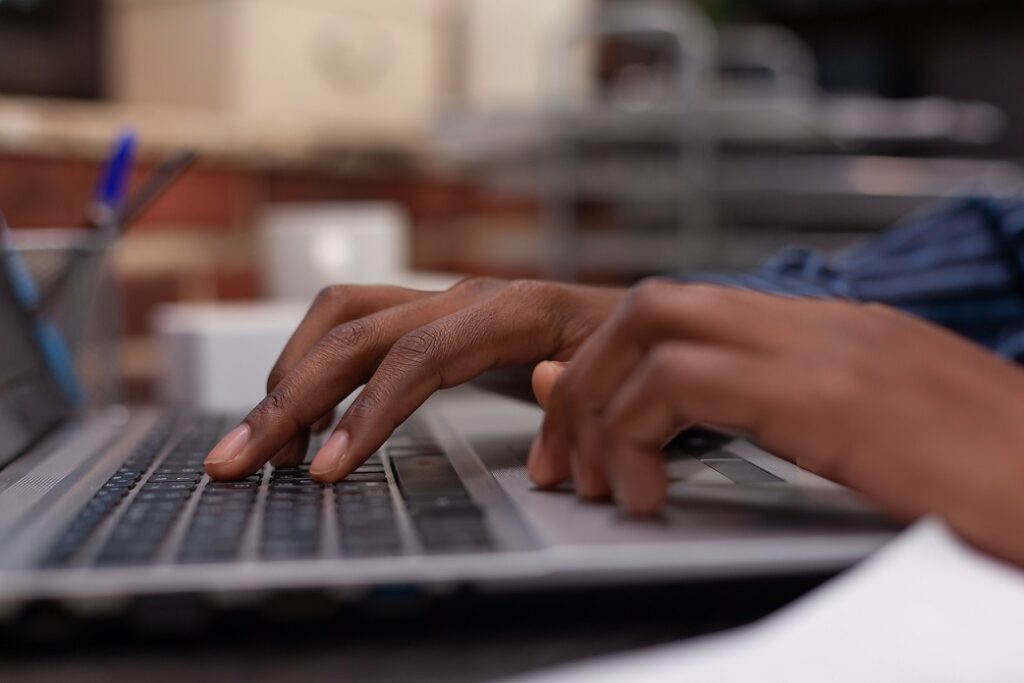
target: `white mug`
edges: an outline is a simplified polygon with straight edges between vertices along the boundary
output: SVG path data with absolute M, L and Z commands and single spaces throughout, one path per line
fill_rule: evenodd
M 360 284 L 397 284 L 407 278 L 410 263 L 409 224 L 406 213 L 398 204 L 383 202 L 333 202 L 324 203 L 272 205 L 263 212 L 259 222 L 259 232 L 264 264 L 266 292 L 270 298 L 311 300 L 322 287 L 337 283 Z

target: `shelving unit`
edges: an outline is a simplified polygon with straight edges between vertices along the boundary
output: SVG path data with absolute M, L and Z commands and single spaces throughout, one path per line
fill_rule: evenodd
M 931 150 L 954 148 L 966 152 L 997 139 L 1007 127 L 1002 112 L 985 103 L 933 98 L 890 100 L 867 96 L 826 95 L 816 88 L 813 60 L 795 37 L 776 27 L 737 27 L 718 35 L 700 14 L 679 2 L 605 2 L 595 14 L 563 29 L 552 43 L 549 97 L 545 111 L 464 113 L 447 117 L 440 129 L 438 147 L 448 164 L 502 192 L 541 197 L 546 210 L 545 255 L 547 275 L 572 281 L 588 271 L 616 268 L 632 275 L 688 268 L 743 267 L 757 262 L 767 251 L 794 239 L 827 249 L 877 230 L 920 205 L 959 191 L 1006 193 L 1021 187 L 1024 175 L 1016 164 L 975 159 L 935 157 Z M 604 93 L 585 101 L 573 100 L 574 89 L 563 68 L 575 45 L 618 38 L 666 47 L 674 59 L 662 76 L 660 97 L 637 101 Z

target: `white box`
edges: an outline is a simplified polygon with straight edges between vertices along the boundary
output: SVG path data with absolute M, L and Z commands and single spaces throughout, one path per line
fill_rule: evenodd
M 260 213 L 257 229 L 262 252 L 266 291 L 272 298 L 310 301 L 325 286 L 341 282 L 348 284 L 397 284 L 407 277 L 410 267 L 411 237 L 406 213 L 399 205 L 388 202 L 326 202 L 322 203 L 304 203 L 271 204 Z
M 168 304 L 159 308 L 154 320 L 154 328 L 160 341 L 162 360 L 159 389 L 161 398 L 166 402 L 205 411 L 244 414 L 266 395 L 266 378 L 291 335 L 305 314 L 306 305 L 296 304 Z
M 201 107 L 220 111 L 240 121 L 260 126 L 286 126 L 328 137 L 337 133 L 364 133 L 377 136 L 421 136 L 429 132 L 444 93 L 444 52 L 449 0 L 107 0 L 108 20 L 107 70 L 114 97 L 130 103 Z
M 569 64 L 564 60 L 573 53 L 566 43 L 573 30 L 585 25 L 587 19 L 597 6 L 596 0 L 462 0 L 465 55 L 462 60 L 465 80 L 463 87 L 466 108 L 473 113 L 492 113 L 499 112 L 530 113 L 543 111 L 550 96 L 546 91 L 552 80 L 552 70 L 565 71 L 564 78 L 554 80 L 568 80 L 581 89 L 592 79 L 593 56 L 589 51 L 577 52 Z

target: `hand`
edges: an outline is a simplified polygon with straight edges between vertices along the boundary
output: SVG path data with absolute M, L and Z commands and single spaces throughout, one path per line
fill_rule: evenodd
M 535 388 L 548 413 L 528 457 L 530 476 L 540 486 L 553 486 L 571 477 L 582 497 L 603 498 L 613 490 L 621 505 L 636 513 L 651 513 L 661 507 L 667 486 L 660 448 L 681 429 L 696 422 L 743 431 L 768 450 L 811 471 L 861 491 L 895 516 L 908 520 L 924 513 L 938 514 L 967 539 L 988 551 L 1024 566 L 1024 370 L 945 330 L 883 306 L 831 301 L 797 300 L 739 290 L 653 281 L 634 288 L 607 322 L 582 346 L 567 367 L 543 363 L 535 374 Z
M 436 390 L 463 383 L 488 370 L 531 365 L 545 359 L 568 359 L 619 302 L 625 290 L 534 282 L 470 278 L 444 292 L 423 292 L 394 287 L 331 287 L 321 292 L 282 353 L 268 380 L 268 396 L 207 456 L 206 469 L 216 480 L 246 477 L 268 461 L 284 466 L 298 464 L 306 452 L 310 428 L 329 424 L 334 408 L 360 386 L 365 384 L 311 465 L 312 477 L 329 483 L 344 478 L 382 445 L 392 431 Z

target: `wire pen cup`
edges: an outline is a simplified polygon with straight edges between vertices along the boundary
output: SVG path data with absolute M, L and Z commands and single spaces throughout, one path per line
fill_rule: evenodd
M 8 231 L 6 246 L 19 256 L 34 283 L 38 296 L 36 314 L 44 321 L 55 328 L 67 349 L 75 377 L 69 380 L 77 384 L 79 402 L 82 407 L 95 407 L 119 402 L 121 392 L 120 334 L 121 324 L 118 289 L 111 271 L 111 240 L 99 230 L 48 228 L 44 229 L 22 229 Z

